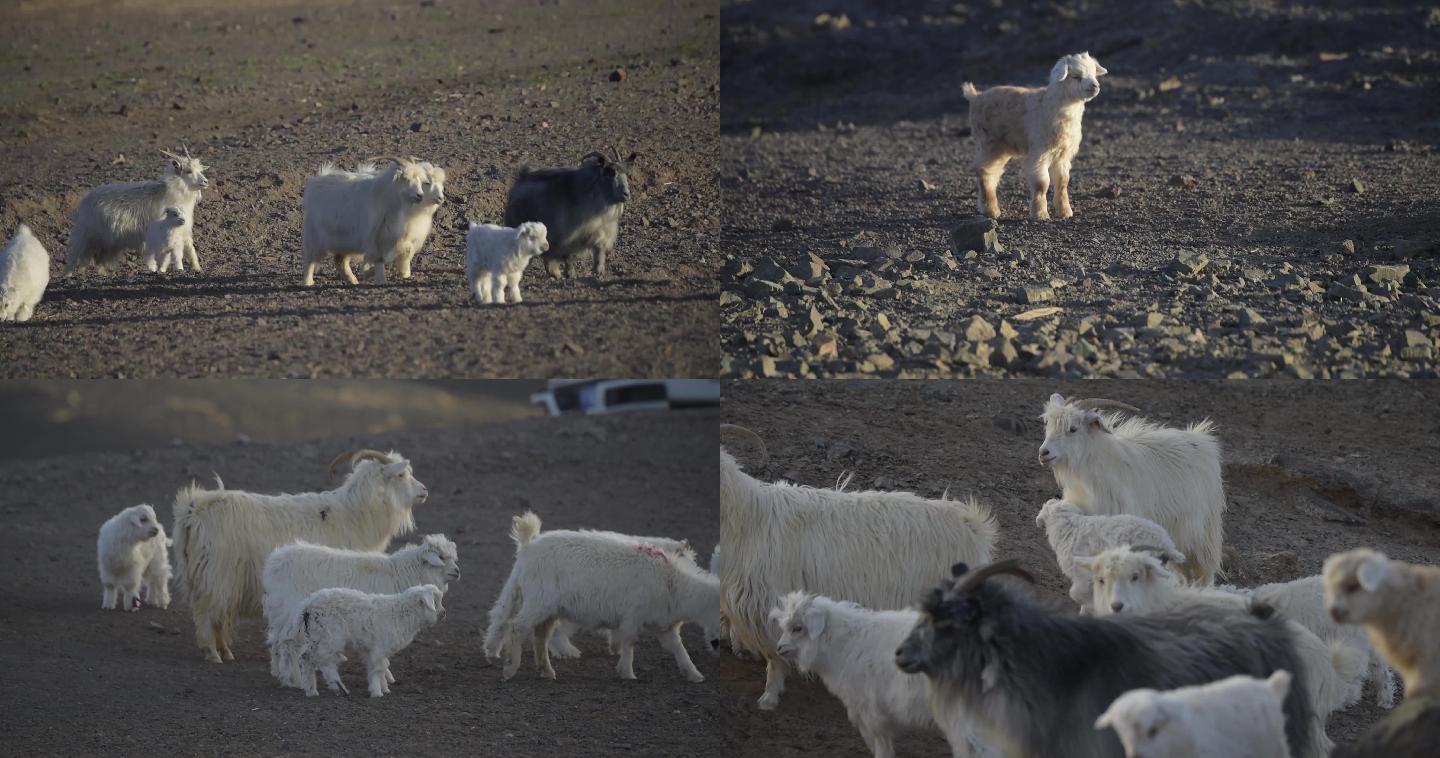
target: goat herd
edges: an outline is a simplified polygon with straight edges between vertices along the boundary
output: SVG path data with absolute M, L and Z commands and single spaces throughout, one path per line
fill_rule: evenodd
M 101 526 L 97 547 L 103 609 L 139 610 L 143 602 L 168 608 L 171 571 L 168 549 L 172 545 L 201 648 L 210 662 L 235 659 L 231 647 L 238 619 L 264 614 L 272 673 L 282 684 L 317 695 L 317 671 L 332 690 L 348 692 L 337 670 L 347 646 L 363 651 L 371 697 L 382 697 L 394 681 L 389 658 L 409 645 L 419 632 L 438 622 L 449 583 L 461 578 L 456 545 L 440 533 L 386 555 L 383 551 L 393 538 L 416 529 L 413 510 L 428 498 L 428 488 L 414 477 L 410 462 L 393 451 L 357 450 L 339 456 L 329 470 L 348 459 L 353 469 L 337 489 L 316 493 L 265 495 L 226 489 L 218 477 L 213 491 L 191 484 L 176 494 L 173 543 L 149 505 L 130 506 Z M 569 636 L 579 627 L 608 635 L 621 678 L 633 679 L 633 643 L 642 631 L 652 631 L 690 681 L 704 681 L 681 643 L 679 628 L 688 621 L 704 628 L 712 653 L 720 648 L 719 578 L 699 567 L 696 554 L 686 541 L 591 530 L 541 532 L 539 517 L 528 512 L 513 519 L 511 534 L 517 549 L 516 562 L 491 613 L 484 648 L 488 657 L 505 654 L 504 679 L 512 678 L 520 666 L 523 639 L 530 637 L 543 676 L 556 677 L 549 658 L 579 656 Z
M 466 237 L 468 286 L 479 304 L 521 303 L 520 280 L 532 257 L 540 256 L 551 276 L 576 275 L 576 257 L 586 251 L 593 253 L 596 274 L 603 276 L 630 190 L 628 175 L 636 155 L 623 159 L 612 149 L 612 157 L 596 151 L 583 157 L 578 167 L 534 170 L 521 166 L 509 191 L 502 225 L 471 223 Z M 444 201 L 445 170 L 413 157 L 360 163 L 352 173 L 325 163 L 305 184 L 303 199 L 303 285 L 312 287 L 316 270 L 327 257 L 334 260 L 338 275 L 351 284 L 359 283 L 351 265 L 357 260 L 371 268 L 376 285 L 384 285 L 388 265 L 403 279 L 410 279 L 412 262 L 428 238 L 435 213 Z M 205 166 L 186 149 L 182 155 L 166 151 L 167 167 L 160 180 L 102 185 L 85 195 L 74 215 L 65 268 L 66 274 L 92 264 L 102 272 L 119 263 L 128 252 L 140 251 L 148 271 L 164 273 L 172 267 L 184 272 L 185 262 L 198 272 L 201 268 L 194 244 L 194 210 L 209 182 Z M 0 255 L 0 321 L 30 320 L 49 283 L 49 253 L 23 222 Z
M 904 492 L 854 492 L 761 482 L 745 473 L 723 443 L 748 439 L 764 457 L 764 442 L 747 428 L 723 425 L 720 458 L 720 598 L 732 648 L 764 657 L 767 672 L 760 708 L 777 708 L 790 668 L 821 678 L 876 757 L 893 755 L 895 734 L 912 729 L 940 730 L 957 756 L 1115 756 L 1141 756 L 1255 758 L 1326 756 L 1334 746 L 1325 730 L 1328 714 L 1357 703 L 1367 680 L 1380 707 L 1394 707 L 1394 671 L 1399 671 L 1408 700 L 1440 695 L 1440 568 L 1406 564 L 1364 547 L 1328 557 L 1322 575 L 1252 588 L 1218 585 L 1225 502 L 1218 441 L 1208 420 L 1177 430 L 1146 421 L 1134 407 L 1111 400 L 1066 398 L 1056 393 L 1043 408 L 1046 434 L 1038 459 L 1052 469 L 1062 496 L 1041 506 L 1038 517 L 1079 613 L 1040 602 L 1001 577 L 1035 581 L 1016 559 L 996 559 L 998 528 L 989 511 L 972 498 L 931 500 Z

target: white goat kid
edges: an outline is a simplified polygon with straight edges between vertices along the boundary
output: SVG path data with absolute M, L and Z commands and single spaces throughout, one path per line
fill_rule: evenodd
M 467 252 L 467 277 L 478 304 L 505 304 L 507 291 L 510 303 L 521 303 L 520 281 L 531 259 L 549 250 L 545 225 L 538 222 L 524 222 L 517 228 L 472 223 L 466 236 Z
M 845 705 L 850 720 L 876 758 L 894 758 L 894 739 L 899 732 L 940 729 L 927 701 L 927 679 L 922 675 L 905 674 L 895 664 L 895 651 L 914 628 L 921 615 L 915 610 L 872 611 L 851 603 L 796 591 L 783 596 L 770 615 L 781 631 L 776 647 L 778 653 L 804 673 L 819 676 L 829 692 Z M 945 731 L 955 756 L 999 756 L 976 736 L 965 718 L 947 713 Z
M 1390 559 L 1382 553 L 1365 547 L 1327 557 L 1323 571 L 1326 603 L 1331 617 L 1338 623 L 1360 625 L 1367 633 L 1374 646 L 1401 675 L 1407 699 L 1440 697 L 1440 651 L 1435 644 L 1440 635 L 1440 567 L 1414 564 Z
M 1206 685 L 1183 687 L 1167 691 L 1136 689 L 1122 694 L 1096 722 L 1096 729 L 1114 728 L 1124 746 L 1127 758 L 1157 757 L 1174 758 L 1288 758 L 1291 754 L 1286 737 L 1283 704 L 1291 689 L 1292 673 L 1279 669 L 1264 680 L 1242 675 L 1235 675 Z
M 1222 520 L 1226 505 L 1220 461 L 1220 445 L 1208 418 L 1185 429 L 1167 428 L 1137 417 L 1123 419 L 1101 410 L 1114 408 L 1138 414 L 1138 409 L 1109 399 L 1068 399 L 1053 393 L 1045 408 L 1046 437 L 1039 451 L 1039 463 L 1051 467 L 1064 499 L 1091 514 L 1127 514 L 1147 518 L 1163 527 L 1186 560 L 1180 570 L 1194 582 L 1209 585 L 1220 568 L 1223 537 Z
M 421 585 L 393 594 L 372 594 L 346 588 L 327 588 L 315 592 L 304 601 L 281 635 L 299 649 L 298 676 L 308 697 L 318 695 L 315 674 L 321 671 L 330 690 L 348 692 L 339 676 L 338 666 L 346 646 L 354 646 L 362 651 L 366 662 L 369 695 L 377 698 L 389 693 L 390 657 L 410 645 L 420 631 L 437 623 L 443 610 L 441 589 L 433 585 Z
M 164 176 L 157 181 L 110 184 L 95 188 L 83 199 L 75 213 L 66 262 L 65 274 L 92 263 L 103 273 L 129 250 L 143 250 L 147 228 L 156 220 L 162 218 L 167 207 L 178 208 L 187 220 L 193 221 L 194 209 L 209 181 L 204 174 L 206 167 L 186 149 L 184 157 L 162 150 L 169 159 Z M 184 234 L 184 249 L 192 268 L 201 271 L 191 233 L 194 224 L 186 223 Z
M 101 609 L 115 609 L 118 601 L 121 610 L 134 611 L 139 609 L 142 588 L 145 601 L 163 609 L 168 607 L 170 600 L 169 582 L 171 575 L 168 551 L 169 540 L 152 507 L 146 503 L 127 508 L 108 519 L 100 528 L 97 543 L 97 561 L 102 590 Z
M 163 217 L 148 226 L 145 233 L 144 258 L 147 271 L 164 273 L 173 265 L 177 271 L 184 272 L 183 256 L 185 249 L 185 242 L 189 223 L 182 210 L 174 206 L 165 208 Z
M 1069 594 L 1087 616 L 1091 613 L 1092 580 L 1087 561 L 1076 560 L 1077 556 L 1091 557 L 1106 549 L 1123 545 L 1154 545 L 1158 550 L 1163 562 L 1183 563 L 1184 558 L 1163 528 L 1151 520 L 1132 515 L 1091 515 L 1073 504 L 1060 499 L 1050 499 L 1037 513 L 1036 524 L 1044 528 L 1061 570 L 1072 582 Z
M 1053 66 L 1047 88 L 999 86 L 980 92 L 969 82 L 963 83 L 962 92 L 970 103 L 969 120 L 976 149 L 973 167 L 980 183 L 979 212 L 996 219 L 1001 214 L 996 190 L 1007 161 L 1018 155 L 1024 155 L 1024 176 L 1030 188 L 1030 218 L 1050 219 L 1046 206 L 1047 192 L 1053 184 L 1055 215 L 1063 219 L 1073 216 L 1068 190 L 1071 166 L 1082 139 L 1081 121 L 1086 103 L 1101 92 L 1098 79 L 1109 72 L 1087 53 L 1065 55 Z
M 353 469 L 337 489 L 323 492 L 271 495 L 224 489 L 217 479 L 218 489 L 208 492 L 193 484 L 178 493 L 174 504 L 176 557 L 196 628 L 197 642 L 209 661 L 233 660 L 230 644 L 238 618 L 262 615 L 262 567 L 274 549 L 298 540 L 342 548 L 373 551 L 383 550 L 393 537 L 415 530 L 413 508 L 426 500 L 429 491 L 414 477 L 410 463 L 398 453 L 360 450 L 340 455 L 331 466 L 349 458 Z
M 27 225 L 20 223 L 14 236 L 0 253 L 0 321 L 28 321 L 42 298 L 49 281 L 49 254 Z
M 329 164 L 321 165 L 318 175 L 306 180 L 303 201 L 303 236 L 304 286 L 313 286 L 315 272 L 326 255 L 334 257 L 338 274 L 350 284 L 359 284 L 351 265 L 356 258 L 371 266 L 377 286 L 385 284 L 385 265 L 396 264 L 400 278 L 409 278 L 411 262 L 429 235 L 435 213 L 444 201 L 444 171 L 414 158 L 402 161 L 394 158 L 382 169 L 371 163 L 361 163 L 355 172 L 342 171 Z

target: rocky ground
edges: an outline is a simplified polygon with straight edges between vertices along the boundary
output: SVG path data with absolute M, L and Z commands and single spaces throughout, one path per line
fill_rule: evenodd
M 568 3 L 340 0 L 256 0 L 108 3 L 56 0 L 5 4 L 0 20 L 16 43 L 0 52 L 7 74 L 0 100 L 0 237 L 27 222 L 51 254 L 52 284 L 33 321 L 0 328 L 0 375 L 15 377 L 395 376 L 400 377 L 713 376 L 717 368 L 717 132 L 719 93 L 715 0 Z M 534 265 L 525 280 L 523 306 L 475 308 L 463 280 L 466 220 L 499 221 L 511 176 L 519 164 L 572 165 L 586 152 L 611 148 L 640 153 L 608 278 L 556 281 Z M 382 286 L 341 284 L 327 264 L 313 289 L 299 287 L 303 182 L 324 161 L 348 167 L 365 158 L 395 154 L 420 156 L 448 170 L 447 196 L 411 281 Z M 61 279 L 71 213 L 88 189 L 103 183 L 155 178 L 163 167 L 159 150 L 184 143 L 210 167 L 211 186 L 196 209 L 196 243 L 205 274 L 149 275 L 135 261 L 109 277 L 87 272 Z
M 1152 417 L 1174 425 L 1208 416 L 1219 424 L 1227 489 L 1225 570 L 1236 585 L 1247 586 L 1316 574 L 1328 554 L 1366 544 L 1394 557 L 1433 564 L 1440 560 L 1440 476 L 1432 462 L 1440 458 L 1440 390 L 1431 382 L 1330 382 L 1309 384 L 1302 398 L 1285 382 L 1087 382 L 1083 385 L 1014 378 L 1005 381 L 935 382 L 730 382 L 724 386 L 723 420 L 755 429 L 767 444 L 771 464 L 761 468 L 753 451 L 731 448 L 756 477 L 831 487 L 843 472 L 854 472 L 852 487 L 905 490 L 936 498 L 944 491 L 973 494 L 995 512 L 1001 529 L 998 556 L 1019 558 L 1038 578 L 1037 594 L 1062 604 L 1067 586 L 1033 517 L 1041 504 L 1057 494 L 1052 474 L 1035 462 L 1044 434 L 1037 416 L 1050 392 L 1121 398 L 1146 410 Z M 721 669 L 729 718 L 745 756 L 868 755 L 840 705 L 818 682 L 790 678 L 778 711 L 762 712 L 754 704 L 764 688 L 763 664 L 726 657 Z M 1363 702 L 1331 717 L 1327 730 L 1336 743 L 1348 743 L 1384 714 L 1367 689 Z M 899 742 L 901 755 L 949 755 L 941 738 L 917 735 Z
M 716 726 L 725 698 L 716 681 L 717 665 L 697 631 L 684 634 L 696 665 L 711 681 L 689 684 L 653 640 L 636 646 L 636 681 L 619 680 L 599 638 L 580 634 L 581 660 L 556 662 L 558 681 L 541 680 L 529 665 L 505 685 L 480 650 L 486 615 L 508 572 L 515 551 L 507 536 L 510 515 L 533 507 L 549 529 L 584 526 L 688 538 L 707 557 L 718 535 L 714 410 L 574 419 L 533 418 L 435 429 L 393 428 L 374 434 L 329 433 L 352 422 L 316 420 L 310 438 L 135 448 L 123 429 L 108 433 L 109 449 L 0 462 L 5 528 L 0 534 L 0 666 L 7 674 L 0 696 L 6 755 L 138 755 L 173 752 L 195 755 L 470 754 L 532 756 L 603 754 L 726 756 L 736 753 L 731 733 Z M 361 445 L 397 449 L 407 454 L 432 497 L 415 511 L 420 533 L 444 532 L 457 542 L 463 575 L 446 596 L 446 617 L 395 658 L 393 694 L 377 701 L 365 696 L 357 663 L 343 670 L 353 694 L 306 699 L 300 691 L 281 689 L 270 677 L 259 621 L 242 623 L 234 663 L 207 664 L 194 644 L 188 606 L 181 594 L 167 611 L 146 607 L 133 614 L 99 611 L 94 544 L 97 527 L 113 512 L 138 502 L 152 502 L 167 523 L 175 489 L 219 471 L 228 486 L 265 491 L 303 491 L 326 487 L 324 468 L 337 452 Z M 274 429 L 285 427 L 279 408 L 305 416 L 296 395 L 280 394 L 270 404 Z M 248 408 L 247 389 L 237 399 Z
M 1369 7 L 1212 0 L 1164 3 L 1140 14 L 1127 2 L 918 2 L 900 5 L 859 0 L 799 0 L 787 3 L 732 2 L 722 12 L 722 291 L 724 376 L 923 376 L 1178 377 L 1435 377 L 1440 333 L 1440 97 L 1440 10 L 1415 2 Z M 1111 72 L 1085 114 L 1085 138 L 1072 177 L 1074 219 L 1030 222 L 1016 162 L 1001 183 L 1002 217 L 990 243 L 973 224 L 976 190 L 962 81 L 1040 85 L 1059 55 L 1089 49 Z

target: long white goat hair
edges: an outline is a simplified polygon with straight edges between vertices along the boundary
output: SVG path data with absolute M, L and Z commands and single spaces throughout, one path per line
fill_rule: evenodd
M 315 271 L 326 256 L 334 256 L 339 275 L 351 284 L 359 283 L 351 267 L 357 258 L 373 266 L 376 284 L 385 284 L 385 265 L 394 263 L 401 278 L 410 278 L 410 263 L 428 237 L 436 210 L 443 201 L 444 170 L 411 158 L 405 161 L 395 160 L 381 169 L 363 162 L 355 172 L 342 171 L 329 164 L 322 165 L 317 175 L 306 180 L 303 198 L 303 238 L 304 286 L 313 286 Z
M 198 159 L 189 156 L 188 149 L 184 157 L 166 152 L 169 161 L 161 180 L 110 184 L 97 187 L 84 197 L 74 215 L 65 268 L 66 275 L 92 262 L 103 272 L 128 251 L 142 251 L 146 232 L 151 223 L 162 218 L 167 207 L 177 207 L 190 222 L 185 226 L 185 252 L 192 267 L 199 272 L 200 267 L 191 236 L 195 205 L 201 200 L 201 191 L 210 185 L 203 172 L 207 169 Z
M 433 585 L 421 585 L 393 594 L 366 593 L 346 588 L 320 589 L 305 600 L 287 628 L 281 630 L 282 638 L 299 648 L 296 676 L 302 683 L 308 697 L 318 695 L 314 677 L 317 670 L 323 673 L 330 688 L 348 693 L 338 674 L 338 664 L 346 646 L 358 648 L 365 656 L 370 697 L 381 697 L 389 692 L 389 657 L 409 645 L 421 630 L 436 623 L 443 608 L 441 590 Z
M 407 545 L 389 554 L 337 548 L 300 541 L 275 549 L 265 561 L 262 578 L 264 615 L 267 623 L 267 644 L 271 645 L 271 674 L 279 677 L 290 668 L 296 651 L 278 639 L 277 630 L 287 624 L 302 602 L 315 591 L 330 587 L 343 587 L 370 593 L 395 593 L 414 586 L 432 584 L 446 592 L 449 581 L 458 580 L 460 574 L 455 543 L 442 534 L 425 535 L 420 544 Z
M 880 610 L 911 606 L 959 560 L 978 566 L 990 563 L 998 529 L 991 513 L 972 498 L 959 501 L 929 500 L 908 492 L 847 492 L 803 486 L 783 486 L 761 482 L 743 472 L 730 451 L 720 449 L 720 545 L 724 553 L 722 580 L 722 612 L 730 624 L 732 638 L 745 649 L 767 658 L 767 687 L 759 706 L 768 709 L 777 707 L 787 665 L 776 654 L 769 612 L 781 595 L 799 589 Z
M 229 648 L 237 619 L 262 613 L 262 574 L 264 562 L 275 548 L 298 540 L 344 548 L 375 551 L 383 550 L 393 537 L 415 530 L 412 507 L 425 499 L 425 487 L 412 477 L 409 462 L 395 452 L 361 451 L 355 454 L 352 471 L 337 489 L 323 492 L 269 495 L 220 488 L 210 492 L 193 483 L 178 493 L 174 505 L 175 558 L 196 626 L 197 642 L 210 662 L 234 658 Z
M 18 227 L 15 234 L 0 254 L 0 321 L 28 321 L 32 316 L 35 308 L 42 299 L 49 282 L 49 254 L 27 225 L 22 223 Z
M 1047 452 L 1054 456 L 1049 462 L 1064 499 L 1094 514 L 1130 514 L 1150 519 L 1164 528 L 1186 560 L 1181 571 L 1194 582 L 1210 584 L 1220 569 L 1223 537 L 1222 519 L 1226 504 L 1220 458 L 1220 446 L 1213 423 L 1207 419 L 1183 429 L 1167 428 L 1138 417 L 1125 417 L 1084 408 L 1054 393 L 1045 407 L 1046 439 L 1040 450 L 1043 464 Z
M 820 677 L 829 692 L 844 704 L 850 720 L 876 758 L 894 758 L 894 735 L 903 731 L 941 729 L 951 744 L 954 755 L 999 758 L 998 754 L 976 735 L 960 709 L 943 714 L 944 725 L 939 724 L 928 703 L 927 680 L 923 675 L 904 674 L 895 664 L 895 651 L 919 622 L 920 612 L 913 610 L 873 611 L 851 603 L 797 591 L 784 595 L 770 615 L 782 632 L 776 648 L 803 673 Z

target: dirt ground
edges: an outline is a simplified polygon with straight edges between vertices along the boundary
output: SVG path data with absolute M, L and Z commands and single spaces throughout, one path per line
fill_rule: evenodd
M 1228 494 L 1225 570 L 1237 585 L 1248 586 L 1318 573 L 1328 554 L 1365 544 L 1396 558 L 1433 564 L 1440 560 L 1440 474 L 1432 463 L 1440 458 L 1440 389 L 1428 382 L 1325 382 L 1308 384 L 1302 395 L 1289 382 L 1202 382 L 1102 381 L 1075 383 L 1016 379 L 968 382 L 732 381 L 724 386 L 723 420 L 756 430 L 769 448 L 770 466 L 757 470 L 754 451 L 735 451 L 759 478 L 830 488 L 843 471 L 855 472 L 852 487 L 908 490 L 936 498 L 944 491 L 973 493 L 997 515 L 1001 530 L 998 556 L 1019 558 L 1037 577 L 1039 593 L 1062 603 L 1067 586 L 1033 515 L 1057 490 L 1051 473 L 1035 461 L 1044 435 L 1038 416 L 1050 392 L 1124 399 L 1148 411 L 1151 417 L 1177 424 L 1209 416 L 1219 424 Z M 777 712 L 761 712 L 754 704 L 764 687 L 763 664 L 725 657 L 722 673 L 738 739 L 751 756 L 866 755 L 863 741 L 848 723 L 843 709 L 817 681 L 790 680 Z M 1363 702 L 1330 718 L 1328 732 L 1337 743 L 1347 743 L 1382 715 L 1368 689 Z M 901 754 L 948 755 L 942 738 L 916 735 L 900 742 Z
M 721 16 L 723 247 L 721 310 L 725 376 L 903 376 L 1038 375 L 1055 377 L 1436 376 L 1440 234 L 1440 12 L 1422 1 L 1375 4 L 1172 0 L 1138 11 L 1131 1 L 1097 0 L 1079 5 L 1040 1 L 883 3 L 861 0 L 728 3 Z M 1019 161 L 1011 161 L 1001 184 L 1000 251 L 951 250 L 949 231 L 977 210 L 972 143 L 961 83 L 1043 85 L 1057 57 L 1088 49 L 1110 72 L 1084 114 L 1084 138 L 1072 175 L 1073 219 L 1030 222 Z M 1022 311 L 1059 307 L 1060 312 L 1021 321 Z
M 214 0 L 58 1 L 6 3 L 0 21 L 11 41 L 0 54 L 0 226 L 7 238 L 20 221 L 30 225 L 51 254 L 52 283 L 33 321 L 0 329 L 0 375 L 15 377 L 393 376 L 397 377 L 714 376 L 718 357 L 716 287 L 719 199 L 716 187 L 719 92 L 716 0 L 545 2 Z M 640 153 L 609 276 L 597 282 L 584 261 L 581 280 L 551 280 L 535 263 L 524 281 L 525 304 L 503 309 L 472 306 L 463 280 L 466 219 L 499 222 L 512 173 L 520 165 L 573 165 L 587 152 L 613 147 Z M 350 167 L 362 159 L 398 154 L 419 156 L 447 169 L 446 197 L 412 281 L 346 286 L 327 264 L 312 290 L 299 287 L 303 182 L 324 161 Z M 109 277 L 89 271 L 61 280 L 71 212 L 89 189 L 104 183 L 157 178 L 163 167 L 160 150 L 184 143 L 210 167 L 211 186 L 196 209 L 195 241 L 205 274 L 150 275 L 134 260 Z
M 713 410 L 573 419 L 532 418 L 452 427 L 324 437 L 304 440 L 130 448 L 131 441 L 117 432 L 110 450 L 0 461 L 5 529 L 0 532 L 0 666 L 7 674 L 0 696 L 0 739 L 7 755 L 278 754 L 558 755 L 607 754 L 720 756 L 734 754 L 732 736 L 716 725 L 722 702 L 716 658 L 706 653 L 699 632 L 685 631 L 686 645 L 709 682 L 691 685 L 653 641 L 636 648 L 636 682 L 619 681 L 598 637 L 580 635 L 583 659 L 557 663 L 558 682 L 540 680 L 528 666 L 507 685 L 480 652 L 485 616 L 510 567 L 514 549 L 506 535 L 511 515 L 532 507 L 550 528 L 586 526 L 687 538 L 707 557 L 717 536 L 715 414 Z M 393 693 L 379 701 L 365 697 L 358 668 L 347 670 L 352 696 L 307 698 L 297 691 L 280 689 L 270 677 L 258 621 L 243 624 L 235 663 L 207 664 L 195 646 L 187 605 L 181 597 L 167 610 L 145 608 L 134 614 L 99 611 L 93 552 L 96 529 L 111 513 L 137 502 L 152 502 L 167 523 L 174 491 L 194 478 L 208 481 L 218 471 L 229 487 L 267 491 L 302 491 L 325 487 L 325 467 L 335 453 L 361 445 L 397 449 L 411 458 L 417 477 L 431 488 L 431 499 L 416 511 L 420 533 L 444 532 L 457 542 L 463 575 L 446 596 L 447 615 L 395 659 Z

